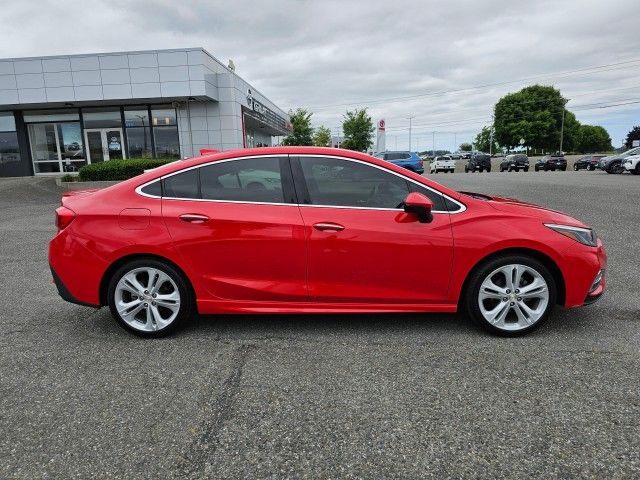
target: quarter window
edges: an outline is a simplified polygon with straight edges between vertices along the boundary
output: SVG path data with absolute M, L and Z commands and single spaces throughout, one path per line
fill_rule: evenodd
M 400 208 L 409 191 L 408 182 L 403 178 L 374 167 L 357 162 L 334 158 L 316 157 L 301 157 L 300 161 L 308 190 L 311 204 L 320 205 L 379 208 Z
M 279 203 L 285 203 L 280 168 L 280 161 L 278 157 L 263 157 L 259 158 L 251 158 L 211 164 L 200 169 L 200 177 L 202 198 L 207 199 L 226 201 L 233 201 Z

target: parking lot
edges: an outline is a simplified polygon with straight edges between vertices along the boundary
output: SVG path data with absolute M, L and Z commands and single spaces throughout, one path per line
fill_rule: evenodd
M 0 478 L 461 478 L 585 477 L 602 478 L 637 478 L 640 474 L 640 304 L 638 270 L 640 263 L 640 177 L 571 170 L 567 172 L 444 174 L 430 177 L 454 188 L 515 197 L 567 212 L 592 225 L 603 239 L 609 253 L 608 294 L 591 307 L 569 311 L 558 308 L 548 323 L 528 337 L 507 339 L 490 336 L 472 327 L 462 315 L 410 315 L 226 316 L 198 318 L 171 338 L 148 341 L 130 335 L 114 324 L 107 309 L 95 310 L 66 303 L 57 296 L 46 262 L 47 242 L 55 232 L 53 212 L 61 194 L 51 178 L 0 179 Z

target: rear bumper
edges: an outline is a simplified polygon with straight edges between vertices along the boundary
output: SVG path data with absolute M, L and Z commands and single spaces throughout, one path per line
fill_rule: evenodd
M 50 264 L 50 268 L 55 285 L 61 298 L 68 302 L 84 306 L 87 306 L 95 308 L 99 308 L 101 306 L 80 301 L 73 296 L 64 284 L 61 279 Z

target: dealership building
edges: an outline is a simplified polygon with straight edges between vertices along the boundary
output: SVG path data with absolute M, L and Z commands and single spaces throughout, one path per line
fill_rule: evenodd
M 0 59 L 0 176 L 58 175 L 76 172 L 83 165 L 115 159 L 140 158 L 181 158 L 196 155 L 202 147 L 224 150 L 258 146 L 271 146 L 274 136 L 287 135 L 290 126 L 287 114 L 203 48 L 178 49 L 26 58 Z

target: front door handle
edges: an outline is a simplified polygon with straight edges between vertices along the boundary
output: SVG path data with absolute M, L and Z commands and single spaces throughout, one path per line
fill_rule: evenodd
M 183 221 L 191 223 L 195 223 L 199 224 L 207 222 L 210 218 L 205 215 L 197 214 L 183 214 L 178 217 Z
M 334 231 L 336 232 L 344 230 L 344 226 L 336 223 L 324 222 L 320 222 L 322 223 L 317 223 L 312 226 L 317 230 L 322 231 Z

